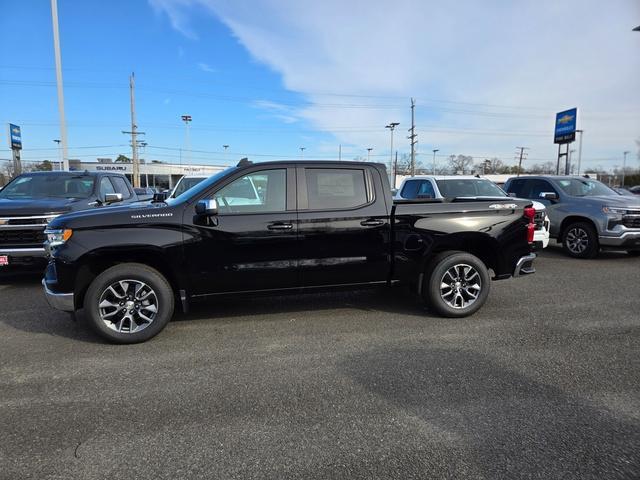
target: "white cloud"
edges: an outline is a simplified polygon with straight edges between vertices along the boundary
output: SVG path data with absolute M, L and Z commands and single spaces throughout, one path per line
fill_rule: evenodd
M 611 166 L 616 162 L 606 161 L 624 150 L 635 150 L 634 140 L 640 135 L 640 54 L 640 33 L 630 31 L 640 17 L 640 4 L 632 0 L 609 2 L 590 0 L 510 2 L 465 0 L 454 2 L 432 2 L 409 0 L 392 3 L 374 0 L 306 2 L 297 0 L 259 0 L 251 3 L 210 0 L 151 0 L 153 6 L 167 13 L 174 27 L 189 36 L 188 16 L 193 8 L 205 9 L 222 20 L 253 57 L 281 74 L 285 88 L 305 95 L 310 104 L 288 115 L 303 118 L 320 130 L 334 134 L 337 143 L 352 144 L 357 151 L 373 145 L 380 154 L 388 148 L 388 134 L 383 127 L 389 121 L 400 121 L 396 143 L 407 150 L 406 129 L 409 125 L 409 96 L 418 97 L 417 120 L 419 131 L 419 149 L 429 153 L 434 145 L 442 152 L 501 156 L 509 160 L 516 145 L 531 146 L 530 159 L 555 159 L 556 148 L 551 142 L 554 112 L 573 106 L 579 107 L 580 125 L 585 131 L 583 157 L 595 159 L 590 163 Z
M 202 62 L 198 62 L 200 63 L 197 63 L 197 67 L 201 70 L 208 73 L 214 73 L 216 70 L 212 67 L 206 63 Z

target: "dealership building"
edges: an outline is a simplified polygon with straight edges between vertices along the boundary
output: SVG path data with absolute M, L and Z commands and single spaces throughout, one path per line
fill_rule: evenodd
M 140 163 L 139 167 L 140 177 L 140 183 L 143 187 L 147 186 L 162 189 L 171 189 L 182 176 L 188 175 L 211 176 L 227 168 L 226 166 L 217 165 L 173 164 L 161 162 L 150 162 Z M 93 162 L 86 162 L 70 159 L 69 164 L 70 170 L 75 171 L 110 171 L 125 174 L 131 181 L 133 168 L 132 163 L 115 163 L 108 159 L 99 159 Z

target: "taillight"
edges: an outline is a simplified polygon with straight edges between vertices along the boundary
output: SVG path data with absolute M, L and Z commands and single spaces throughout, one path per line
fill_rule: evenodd
M 535 208 L 531 207 L 524 207 L 524 218 L 528 218 L 529 222 L 527 228 L 527 239 L 529 243 L 533 243 L 534 239 L 535 225 L 534 221 L 535 215 Z

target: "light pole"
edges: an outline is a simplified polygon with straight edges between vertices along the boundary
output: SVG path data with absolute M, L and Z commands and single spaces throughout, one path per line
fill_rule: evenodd
M 581 170 L 581 166 L 582 146 L 583 130 L 577 128 L 576 132 L 580 134 L 579 144 L 578 153 L 578 160 L 577 175 L 580 175 Z
M 55 139 L 53 140 L 57 145 L 58 154 L 59 160 L 59 170 L 63 170 L 63 165 L 62 152 L 60 147 L 61 141 L 60 139 Z
M 384 127 L 390 129 L 390 137 L 391 141 L 390 154 L 390 164 L 389 175 L 390 183 L 393 176 L 393 134 L 395 127 L 399 125 L 399 122 L 393 122 L 389 124 Z M 395 187 L 395 185 L 392 186 Z
M 368 162 L 370 161 L 370 157 L 371 151 L 374 149 L 370 147 L 368 148 L 367 149 L 367 160 Z
M 300 158 L 303 159 L 304 157 L 304 149 L 305 151 L 306 147 L 301 147 L 300 148 L 299 147 L 301 154 Z
M 573 154 L 577 151 L 574 149 L 570 149 L 572 150 L 569 150 L 567 162 L 567 169 L 566 174 L 571 174 L 572 160 L 571 161 Z
M 436 153 L 440 150 L 438 149 L 433 149 L 433 157 L 432 174 L 435 175 L 436 173 Z
M 191 165 L 191 149 L 190 145 L 189 126 L 192 121 L 192 115 L 182 115 L 181 118 L 185 125 L 185 148 L 187 151 L 187 163 Z
M 627 155 L 631 152 L 627 151 L 624 151 L 623 154 L 623 159 L 622 176 L 622 180 L 621 187 L 625 188 L 624 187 L 625 183 L 625 177 L 626 163 L 626 159 Z
M 51 5 L 53 29 L 54 51 L 56 70 L 56 77 L 58 104 L 59 110 L 61 143 L 62 147 L 62 161 L 64 170 L 69 170 L 68 159 L 68 150 L 66 126 L 63 89 L 63 83 L 59 36 L 58 14 L 57 7 L 57 0 L 51 0 Z

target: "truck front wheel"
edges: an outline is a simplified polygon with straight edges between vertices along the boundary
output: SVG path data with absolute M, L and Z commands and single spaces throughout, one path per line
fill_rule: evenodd
M 455 251 L 448 251 L 437 255 L 429 264 L 425 273 L 425 281 L 423 287 L 423 296 L 429 307 L 437 313 L 446 317 L 464 317 L 472 314 L 482 307 L 488 296 L 490 289 L 490 277 L 486 266 L 479 258 L 468 253 Z
M 84 303 L 85 314 L 91 327 L 102 337 L 114 343 L 127 344 L 143 342 L 157 335 L 166 325 L 172 317 L 174 308 L 174 298 L 172 289 L 165 277 L 156 270 L 146 265 L 134 263 L 124 263 L 109 268 L 96 277 L 90 285 L 85 296 Z

